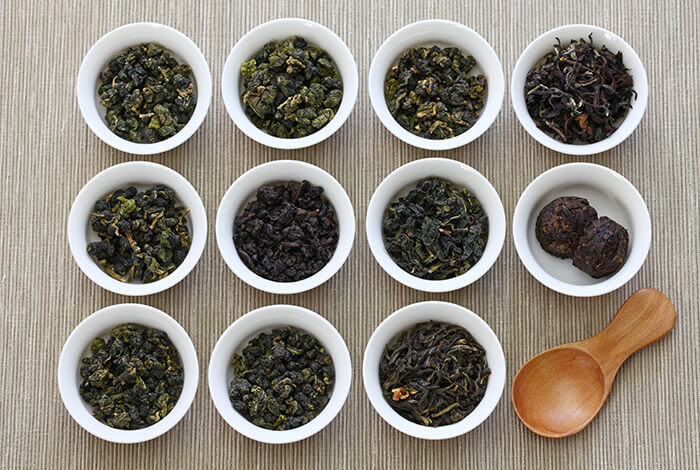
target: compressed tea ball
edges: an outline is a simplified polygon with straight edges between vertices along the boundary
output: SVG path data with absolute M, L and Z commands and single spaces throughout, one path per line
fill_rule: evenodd
M 590 224 L 586 229 L 574 253 L 573 260 L 573 265 L 595 278 L 600 278 L 612 274 L 622 266 L 626 257 L 629 241 L 628 231 L 622 226 L 608 217 L 603 216 Z
M 587 225 L 597 219 L 597 212 L 586 199 L 573 196 L 565 196 L 553 200 L 542 209 L 537 218 L 535 229 L 536 237 L 543 249 L 549 253 L 560 258 L 571 258 Z

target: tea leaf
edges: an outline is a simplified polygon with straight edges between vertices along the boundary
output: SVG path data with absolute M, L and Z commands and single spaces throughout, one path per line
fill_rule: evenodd
M 488 219 L 479 202 L 468 190 L 458 188 L 452 183 L 434 176 L 418 183 L 407 195 L 390 204 L 383 223 L 383 233 L 385 248 L 393 260 L 404 270 L 417 277 L 433 280 L 448 279 L 462 274 L 470 269 L 482 257 L 488 237 Z

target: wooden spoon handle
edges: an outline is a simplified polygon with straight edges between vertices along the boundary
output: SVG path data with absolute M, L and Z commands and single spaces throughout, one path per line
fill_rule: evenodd
M 676 321 L 676 312 L 672 303 L 663 293 L 651 288 L 646 288 L 638 291 L 627 299 L 608 326 L 598 334 L 584 341 L 586 348 L 599 362 L 606 377 L 612 381 L 620 366 L 631 354 L 664 336 L 672 330 Z

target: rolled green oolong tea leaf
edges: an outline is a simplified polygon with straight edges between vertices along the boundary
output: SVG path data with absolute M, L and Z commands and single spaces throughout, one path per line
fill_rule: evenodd
M 421 425 L 436 427 L 455 423 L 465 418 L 478 406 L 485 394 L 490 374 L 485 351 L 466 329 L 455 325 L 432 321 L 418 324 L 401 333 L 388 344 L 381 358 L 379 366 L 379 378 L 383 396 L 389 405 L 404 418 Z
M 339 238 L 339 227 L 337 217 L 334 210 L 323 195 L 323 188 L 311 185 L 308 181 L 260 186 L 257 192 L 256 199 L 248 203 L 241 214 L 234 219 L 233 238 L 238 255 L 247 267 L 263 278 L 279 282 L 293 282 L 308 278 L 322 269 L 331 259 L 336 249 Z
M 165 417 L 174 407 L 182 391 L 184 379 L 184 371 L 177 352 L 165 332 L 135 324 L 125 324 L 113 328 L 106 340 L 100 337 L 96 338 L 90 346 L 91 355 L 83 358 L 80 370 L 81 383 L 79 387 L 80 397 L 93 408 L 93 416 L 110 427 L 128 430 L 140 429 L 153 425 Z
M 633 78 L 624 64 L 622 52 L 613 53 L 604 46 L 599 49 L 592 44 L 592 33 L 587 41 L 582 38 L 577 41 L 571 40 L 568 46 L 563 46 L 558 38 L 553 51 L 544 56 L 527 74 L 524 91 L 527 109 L 538 128 L 556 140 L 569 144 L 589 144 L 598 142 L 613 134 L 631 107 L 631 101 L 636 95 Z
M 189 251 L 191 244 L 191 240 L 186 217 L 190 210 L 177 205 L 175 192 L 166 185 L 158 184 L 140 192 L 133 186 L 116 190 L 96 202 L 90 220 L 90 227 L 99 236 L 100 241 L 88 242 L 87 251 L 109 276 L 122 282 L 138 282 L 147 283 L 162 279 L 169 275 L 183 262 Z
M 196 106 L 196 96 L 191 67 L 186 64 L 181 64 L 159 45 L 154 43 L 149 43 L 128 48 L 110 61 L 106 70 L 99 75 L 98 95 L 100 104 L 106 108 L 105 121 L 108 127 L 118 136 L 133 142 L 142 143 L 155 143 L 171 137 L 181 130 L 190 119 Z
M 297 138 L 306 136 L 316 132 L 330 122 L 338 111 L 343 95 L 343 86 L 341 77 L 335 64 L 326 51 L 308 44 L 304 38 L 297 37 L 279 42 L 270 42 L 252 58 L 241 65 L 243 92 L 241 96 L 245 113 L 255 126 L 274 136 L 282 138 Z
M 280 329 L 276 329 L 269 333 L 262 333 L 249 342 L 240 354 L 235 354 L 232 361 L 233 371 L 233 378 L 230 385 L 230 399 L 235 410 L 255 425 L 269 430 L 285 430 L 297 428 L 313 420 L 328 404 L 335 379 L 335 373 L 332 359 L 316 338 L 303 331 L 290 326 Z
M 453 47 L 443 48 L 434 46 L 430 48 L 422 47 L 410 49 L 402 54 L 396 66 L 392 67 L 386 77 L 384 92 L 389 111 L 399 124 L 408 131 L 423 138 L 434 139 L 445 139 L 457 136 L 469 130 L 481 115 L 487 90 L 487 77 L 481 74 L 471 74 L 477 63 L 472 56 L 466 56 L 458 49 Z
M 385 248 L 392 259 L 405 271 L 419 278 L 431 280 L 443 280 L 458 276 L 468 271 L 482 257 L 488 238 L 488 219 L 478 199 L 467 190 L 441 178 L 431 177 L 420 182 L 405 196 L 390 204 L 383 222 L 383 235 Z

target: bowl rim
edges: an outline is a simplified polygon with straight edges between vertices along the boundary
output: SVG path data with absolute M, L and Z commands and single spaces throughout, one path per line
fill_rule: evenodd
M 350 354 L 343 337 L 331 323 L 319 314 L 309 309 L 294 305 L 277 304 L 265 306 L 249 311 L 229 325 L 216 342 L 210 358 L 208 369 L 208 380 L 210 395 L 218 413 L 234 430 L 251 439 L 268 444 L 283 444 L 295 442 L 305 439 L 319 432 L 332 422 L 344 406 L 352 384 L 352 366 Z M 226 385 L 226 393 L 221 392 L 219 385 L 220 370 L 216 369 L 225 359 L 226 371 L 230 369 L 231 356 L 225 353 L 238 351 L 253 337 L 277 327 L 283 323 L 298 328 L 312 335 L 328 350 L 333 360 L 336 378 L 328 403 L 318 415 L 307 424 L 293 429 L 281 431 L 269 430 L 257 426 L 247 420 L 234 409 L 228 397 L 228 378 L 223 379 Z M 247 334 L 236 344 L 231 344 L 233 334 L 242 329 Z M 322 334 L 310 331 L 306 328 L 297 326 L 301 321 L 315 326 Z M 275 314 L 283 314 L 287 316 L 284 322 L 277 321 Z M 339 369 L 346 372 L 340 377 Z M 334 348 L 335 355 L 329 350 Z M 329 342 L 334 345 L 329 349 Z M 324 336 L 325 341 L 319 337 Z
M 602 27 L 585 24 L 567 24 L 552 29 L 541 34 L 527 45 L 518 58 L 511 75 L 511 99 L 514 110 L 519 122 L 529 135 L 541 144 L 550 149 L 565 154 L 575 156 L 596 154 L 609 150 L 618 145 L 628 138 L 638 126 L 645 113 L 648 101 L 649 90 L 647 74 L 643 63 L 636 51 L 620 36 Z M 615 132 L 605 139 L 592 144 L 567 144 L 556 140 L 537 128 L 533 120 L 527 111 L 523 92 L 526 76 L 532 65 L 538 61 L 541 57 L 533 62 L 530 58 L 536 49 L 545 43 L 553 44 L 557 37 L 567 34 L 574 36 L 586 33 L 572 32 L 584 30 L 616 43 L 618 51 L 622 51 L 625 58 L 625 65 L 629 67 L 635 81 L 634 89 L 637 95 L 633 102 L 634 107 L 630 108 Z M 629 123 L 623 129 L 622 123 Z M 639 69 L 635 75 L 634 68 Z
M 358 95 L 359 81 L 357 65 L 351 51 L 344 41 L 333 31 L 324 25 L 304 18 L 288 17 L 273 20 L 260 24 L 247 32 L 236 43 L 230 51 L 224 64 L 221 77 L 221 88 L 224 104 L 228 114 L 236 127 L 248 137 L 261 144 L 273 148 L 289 150 L 306 148 L 322 142 L 334 134 L 341 128 L 352 112 Z M 241 50 L 258 35 L 287 25 L 310 28 L 314 29 L 334 43 L 340 51 L 340 56 L 331 56 L 337 67 L 343 81 L 343 97 L 337 113 L 327 124 L 315 132 L 307 136 L 298 138 L 280 138 L 269 134 L 253 125 L 243 110 L 239 93 L 234 86 L 226 86 L 230 83 L 239 84 L 240 72 L 240 64 L 251 57 L 241 58 Z M 341 71 L 341 62 L 350 69 L 344 75 Z M 268 38 L 260 44 L 260 48 L 272 39 Z
M 372 406 L 384 421 L 397 430 L 412 437 L 430 440 L 450 439 L 464 434 L 476 428 L 490 416 L 500 401 L 505 387 L 506 362 L 501 342 L 486 321 L 472 311 L 460 305 L 442 301 L 424 301 L 410 304 L 400 308 L 387 317 L 376 327 L 367 344 L 363 355 L 362 374 L 365 392 Z M 463 326 L 484 348 L 489 357 L 488 362 L 491 373 L 486 393 L 477 407 L 468 415 L 459 422 L 448 425 L 436 427 L 424 426 L 412 422 L 401 416 L 388 405 L 381 393 L 376 394 L 376 387 L 379 383 L 378 363 L 369 363 L 376 356 L 380 358 L 389 341 L 413 325 L 433 320 Z M 440 309 L 441 314 L 437 317 L 423 311 L 428 307 Z M 401 328 L 397 327 L 402 321 L 404 317 L 411 317 L 411 325 Z M 489 339 L 491 347 L 484 346 L 484 339 Z
M 368 204 L 365 224 L 367 240 L 374 258 L 387 274 L 400 283 L 414 289 L 426 292 L 447 292 L 463 288 L 477 281 L 491 269 L 500 255 L 504 244 L 506 231 L 506 220 L 504 207 L 497 191 L 486 177 L 473 167 L 453 159 L 429 157 L 412 161 L 397 168 L 384 178 L 375 190 Z M 494 206 L 491 212 L 485 211 L 489 220 L 489 233 L 486 248 L 481 258 L 465 273 L 452 278 L 441 280 L 426 280 L 412 275 L 405 271 L 388 255 L 382 241 L 381 226 L 387 207 L 406 188 L 429 176 L 438 176 L 431 173 L 439 166 L 453 167 L 455 175 L 463 174 L 470 184 L 464 184 L 459 180 L 453 178 L 440 176 L 462 187 L 467 187 L 479 200 L 482 206 L 489 204 Z M 415 168 L 426 168 L 425 176 L 412 179 L 404 184 L 397 184 L 403 180 L 403 175 Z M 379 225 L 379 239 L 376 235 L 377 221 Z M 387 199 L 387 204 L 382 207 L 383 199 Z M 393 185 L 399 185 L 398 189 L 394 191 Z M 381 220 L 377 219 L 381 213 Z
M 345 263 L 353 247 L 356 227 L 354 209 L 345 189 L 331 174 L 316 165 L 296 160 L 274 160 L 251 168 L 235 179 L 222 198 L 217 211 L 216 224 L 216 240 L 219 251 L 230 270 L 245 283 L 257 289 L 274 294 L 296 294 L 316 288 L 327 281 L 339 271 Z M 255 187 L 281 180 L 265 176 L 274 168 L 298 167 L 302 169 L 308 174 L 304 177 L 311 183 L 324 189 L 323 194 L 334 209 L 338 222 L 339 240 L 334 253 L 330 260 L 320 271 L 302 280 L 290 282 L 273 281 L 262 277 L 253 272 L 240 260 L 233 241 L 233 225 L 229 226 L 224 225 L 231 202 L 241 194 L 242 201 L 235 209 L 233 219 L 240 213 L 244 203 L 255 195 L 255 190 L 247 195 L 241 193 L 240 187 L 247 185 L 249 181 L 256 181 Z M 329 196 L 331 186 L 339 196 L 333 200 Z M 340 211 L 349 212 L 348 217 L 341 217 Z M 318 177 L 324 181 L 312 181 L 313 177 Z
M 493 48 L 486 39 L 470 27 L 454 21 L 442 19 L 430 19 L 410 23 L 400 28 L 387 37 L 377 50 L 372 59 L 368 75 L 368 91 L 373 110 L 385 128 L 402 141 L 412 146 L 426 150 L 448 150 L 463 146 L 475 140 L 487 131 L 496 119 L 502 108 L 505 90 L 505 78 L 501 61 Z M 409 132 L 400 125 L 389 112 L 383 92 L 386 72 L 379 69 L 378 62 L 391 54 L 394 47 L 401 45 L 403 51 L 415 46 L 402 47 L 406 40 L 424 28 L 433 28 L 436 42 L 440 42 L 439 38 L 444 35 L 445 30 L 456 31 L 464 36 L 477 47 L 484 50 L 488 60 L 479 64 L 487 76 L 487 101 L 482 114 L 472 128 L 457 136 L 442 140 L 422 138 Z M 399 52 L 388 64 L 394 64 L 402 52 Z M 381 74 L 381 87 L 373 86 Z M 485 65 L 488 63 L 492 69 L 492 73 L 487 73 Z M 460 49 L 473 54 L 472 50 L 467 51 L 464 47 L 454 45 Z
M 606 294 L 621 287 L 634 277 L 645 262 L 651 244 L 652 230 L 651 218 L 645 201 L 635 186 L 621 174 L 605 166 L 586 162 L 574 162 L 555 166 L 537 176 L 523 191 L 516 205 L 513 216 L 513 238 L 518 257 L 529 273 L 543 285 L 557 292 L 574 297 L 592 297 Z M 631 258 L 632 251 L 628 252 L 624 266 L 628 264 L 632 267 L 625 270 L 621 269 L 596 284 L 578 285 L 562 281 L 545 271 L 532 255 L 528 240 L 528 221 L 537 201 L 549 180 L 555 181 L 559 174 L 576 168 L 586 168 L 616 180 L 610 186 L 617 193 L 624 191 L 633 198 L 636 205 L 635 218 L 638 217 L 643 228 L 642 232 L 635 231 L 634 235 L 638 256 Z
M 170 26 L 154 22 L 137 22 L 122 25 L 106 33 L 91 46 L 81 62 L 76 81 L 76 95 L 81 115 L 95 135 L 108 145 L 123 152 L 139 155 L 153 155 L 168 151 L 180 145 L 190 138 L 202 124 L 209 109 L 212 97 L 212 79 L 209 66 L 203 54 L 196 44 L 185 34 Z M 130 32 L 134 33 L 138 31 L 153 32 L 154 42 L 158 43 L 158 37 L 164 33 L 175 36 L 181 48 L 177 49 L 168 47 L 164 48 L 181 57 L 180 50 L 187 50 L 196 57 L 197 61 L 190 64 L 196 84 L 197 101 L 194 112 L 185 126 L 173 136 L 156 143 L 142 143 L 132 142 L 117 135 L 106 126 L 103 117 L 98 110 L 96 120 L 93 114 L 97 101 L 97 76 L 90 76 L 87 69 L 100 63 L 98 70 L 102 70 L 111 57 L 104 57 L 102 49 L 107 48 L 114 37 Z M 135 46 L 140 42 L 135 41 Z
M 174 427 L 184 416 L 190 408 L 196 394 L 199 380 L 199 370 L 197 354 L 191 339 L 185 329 L 172 317 L 163 311 L 145 304 L 131 303 L 123 303 L 108 306 L 94 312 L 84 319 L 75 327 L 66 340 L 60 354 L 57 369 L 57 377 L 59 392 L 64 405 L 70 415 L 77 424 L 91 434 L 101 439 L 112 442 L 126 444 L 143 442 L 159 437 Z M 76 399 L 84 405 L 87 411 L 89 407 L 79 395 L 79 385 L 71 386 L 77 377 L 79 363 L 75 363 L 75 370 L 69 372 L 70 366 L 68 357 L 78 351 L 78 357 L 83 357 L 85 351 L 94 337 L 93 335 L 81 348 L 77 343 L 85 330 L 90 330 L 93 325 L 105 325 L 98 329 L 108 334 L 111 328 L 126 323 L 134 323 L 164 331 L 177 350 L 184 369 L 184 380 L 183 389 L 173 409 L 160 421 L 148 427 L 136 430 L 125 430 L 113 428 L 80 411 Z M 139 320 L 122 320 L 125 309 L 127 317 L 139 317 Z M 151 322 L 160 322 L 163 326 L 156 327 L 145 324 Z
M 185 177 L 169 167 L 148 161 L 130 161 L 111 166 L 101 171 L 87 182 L 78 193 L 72 204 L 67 223 L 67 231 L 69 247 L 73 258 L 80 269 L 89 279 L 101 287 L 114 293 L 129 296 L 140 296 L 156 294 L 172 287 L 184 279 L 196 266 L 205 248 L 208 228 L 205 207 L 197 191 Z M 105 180 L 109 181 L 113 174 L 123 172 L 129 175 L 146 175 L 155 184 L 159 175 L 167 175 L 178 183 L 178 187 L 168 184 L 176 193 L 182 202 L 184 192 L 195 204 L 189 206 L 190 214 L 192 242 L 187 255 L 181 264 L 170 274 L 164 278 L 147 284 L 121 282 L 112 278 L 99 268 L 92 258 L 84 254 L 87 245 L 81 245 L 83 226 L 86 233 L 89 229 L 89 216 L 84 222 L 78 219 L 85 213 L 80 210 L 84 207 L 93 207 L 96 200 L 92 197 L 92 193 L 106 194 L 110 191 L 134 183 L 131 176 L 128 180 L 117 184 L 103 184 Z M 88 262 L 98 267 L 99 273 L 89 267 Z M 96 191 L 101 185 L 105 187 L 107 191 Z M 195 217 L 201 219 L 201 224 L 195 224 Z

